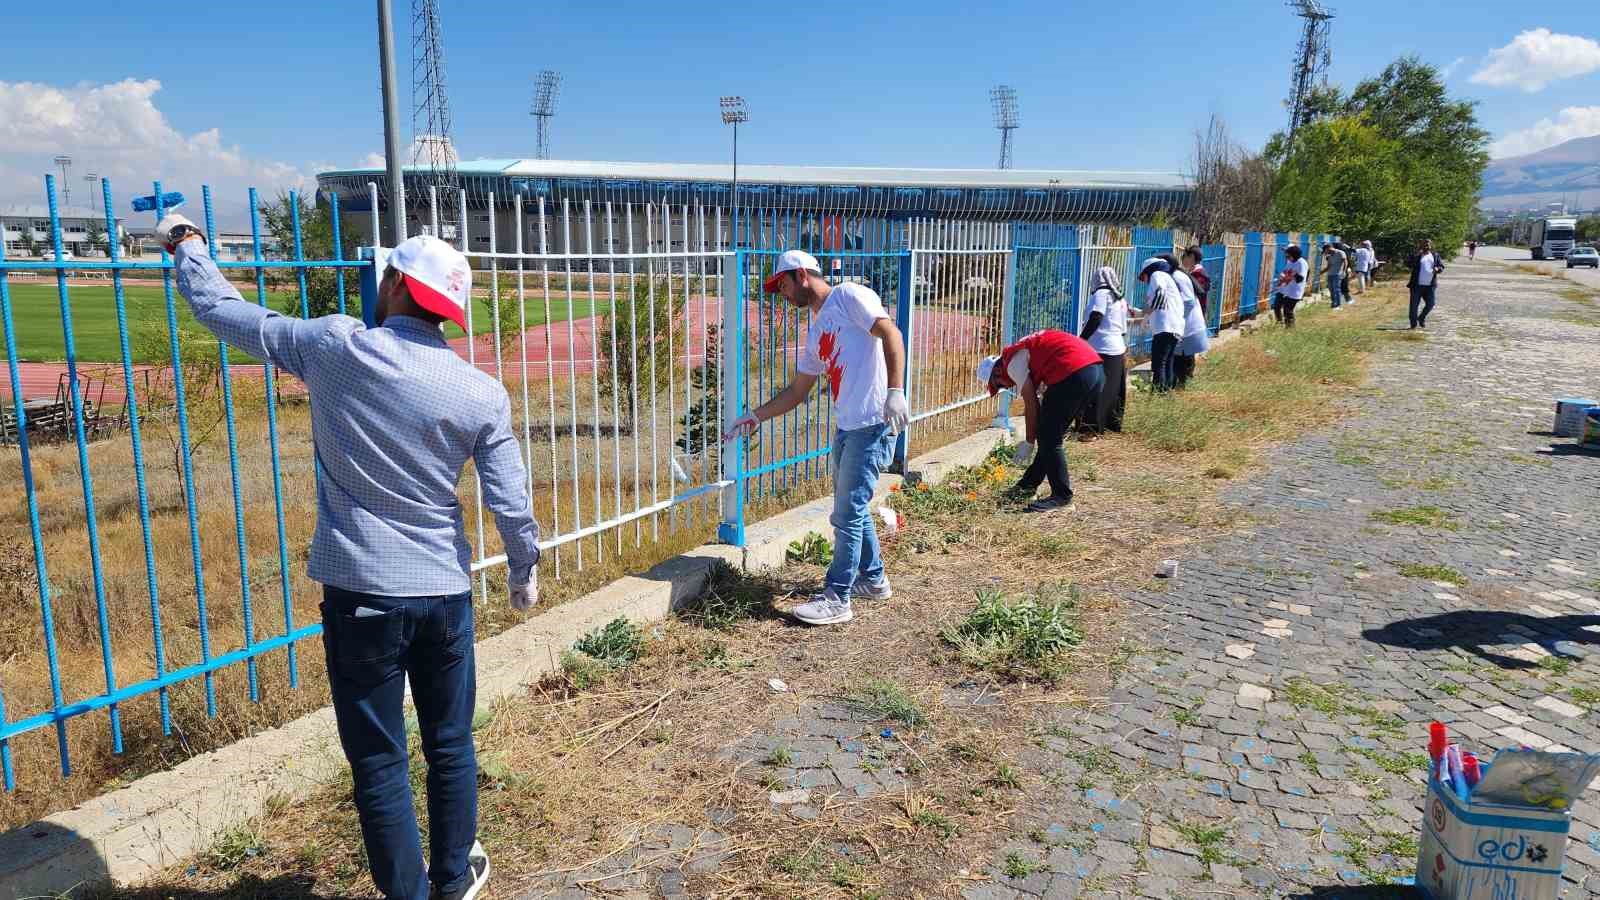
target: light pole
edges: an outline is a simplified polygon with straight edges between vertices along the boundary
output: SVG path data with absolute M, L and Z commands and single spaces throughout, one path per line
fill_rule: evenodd
M 90 193 L 92 210 L 98 213 L 98 202 L 96 194 L 93 188 L 98 182 L 99 176 L 95 173 L 88 173 L 83 176 L 83 180 L 90 185 Z
M 69 156 L 59 154 L 51 161 L 61 170 L 62 176 L 61 180 L 63 193 L 62 204 L 63 208 L 70 205 L 70 192 L 69 171 L 74 160 Z
M 739 237 L 739 201 L 737 193 L 738 182 L 737 171 L 737 136 L 739 124 L 749 121 L 747 103 L 742 96 L 722 96 L 720 100 L 721 117 L 723 124 L 732 126 L 732 243 L 736 248 Z
M 391 4 L 390 0 L 377 0 L 378 32 L 386 165 L 391 223 L 391 246 L 397 246 L 407 238 L 406 202 L 399 147 L 399 131 L 397 105 L 398 95 L 395 71 Z M 372 235 L 374 245 L 381 242 L 379 235 Z

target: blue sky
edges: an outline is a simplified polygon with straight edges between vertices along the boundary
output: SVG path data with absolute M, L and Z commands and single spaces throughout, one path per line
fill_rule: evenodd
M 997 154 L 986 91 L 1000 81 L 1016 87 L 1022 111 L 1015 152 L 1017 168 L 1182 169 L 1196 128 L 1215 111 L 1252 147 L 1280 126 L 1299 20 L 1273 0 L 1218 0 L 1190 19 L 1157 21 L 1119 4 L 1027 2 L 981 11 L 953 2 L 705 5 L 642 3 L 473 4 L 442 0 L 442 10 L 456 145 L 463 158 L 532 156 L 534 129 L 527 112 L 533 76 L 540 68 L 558 68 L 565 78 L 553 132 L 553 156 L 565 158 L 698 161 L 726 158 L 728 140 L 715 111 L 719 94 L 742 93 L 749 101 L 752 121 L 741 131 L 741 159 L 746 162 L 988 167 Z M 22 137 L 0 143 L 0 202 L 37 197 L 37 178 L 57 151 L 75 155 L 80 167 L 144 180 L 151 169 L 169 179 L 279 182 L 326 167 L 356 165 L 383 147 L 372 2 L 316 3 L 283 0 L 274 4 L 210 4 L 173 17 L 148 4 L 87 3 L 68 23 L 45 3 L 8 10 L 0 75 L 0 122 L 22 122 Z M 1600 89 L 1600 46 L 1581 38 L 1576 18 L 1533 3 L 1339 2 L 1331 79 L 1348 85 L 1408 52 L 1449 69 L 1452 92 L 1480 101 L 1483 124 L 1512 150 L 1600 131 L 1600 109 L 1585 102 Z M 397 0 L 396 29 L 409 130 L 409 3 Z M 1488 84 L 1470 81 L 1490 52 L 1541 26 L 1556 32 L 1503 51 Z

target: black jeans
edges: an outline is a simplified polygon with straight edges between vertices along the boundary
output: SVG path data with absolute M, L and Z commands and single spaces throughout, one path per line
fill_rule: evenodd
M 391 597 L 362 594 L 326 586 L 321 606 L 328 674 L 341 744 L 352 769 L 355 801 L 374 884 L 390 900 L 427 900 L 430 880 L 442 891 L 456 890 L 470 879 L 467 856 L 476 839 L 477 769 L 471 728 L 475 705 L 474 621 L 471 591 L 451 596 Z M 424 870 L 419 831 L 413 806 L 403 697 L 409 676 L 422 750 L 428 765 L 427 798 L 430 826 L 430 865 Z
M 1436 283 L 1427 285 L 1415 285 L 1410 287 L 1409 313 L 1411 328 L 1424 327 L 1427 315 L 1434 309 L 1436 298 Z M 1419 313 L 1419 303 L 1425 302 Z
M 1180 389 L 1186 386 L 1194 371 L 1196 356 L 1191 354 L 1177 354 L 1174 358 L 1173 368 L 1174 372 L 1174 387 Z
M 1300 302 L 1299 298 L 1289 298 L 1280 294 L 1275 294 L 1273 306 L 1275 319 L 1288 327 L 1293 327 L 1295 319 L 1294 313 L 1296 305 Z
M 1158 391 L 1170 390 L 1175 384 L 1174 359 L 1176 348 L 1180 339 L 1178 335 L 1166 332 L 1153 335 L 1151 347 L 1151 375 L 1153 388 Z
M 1127 353 L 1111 356 L 1101 354 L 1104 384 L 1099 393 L 1082 415 L 1083 431 L 1097 433 L 1108 431 L 1120 433 L 1126 404 L 1126 369 Z
M 1048 387 L 1040 403 L 1037 427 L 1035 457 L 1013 490 L 1023 496 L 1031 496 L 1043 481 L 1048 480 L 1054 497 L 1070 501 L 1072 492 L 1063 446 L 1063 441 L 1068 427 L 1105 388 L 1105 376 L 1102 364 L 1091 364 L 1080 369 L 1064 380 Z

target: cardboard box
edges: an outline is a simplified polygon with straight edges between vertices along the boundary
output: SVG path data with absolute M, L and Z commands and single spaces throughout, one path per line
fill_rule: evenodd
M 1569 812 L 1539 808 L 1463 802 L 1431 777 L 1425 804 L 1415 885 L 1423 895 L 1431 900 L 1557 900 L 1562 887 L 1561 876 L 1570 826 Z

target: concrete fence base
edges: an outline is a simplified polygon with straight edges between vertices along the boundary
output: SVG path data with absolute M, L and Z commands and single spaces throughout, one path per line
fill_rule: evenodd
M 331 706 L 140 780 L 66 811 L 0 835 L 0 899 L 56 896 L 89 883 L 134 883 L 211 847 L 219 835 L 265 813 L 270 798 L 301 799 L 337 781 L 345 767 Z M 825 497 L 747 527 L 746 548 L 707 544 L 659 564 L 641 575 L 624 577 L 588 595 L 545 612 L 477 646 L 479 699 L 485 703 L 522 692 L 526 686 L 559 667 L 559 655 L 581 636 L 623 615 L 639 625 L 658 621 L 701 591 L 711 570 L 718 561 L 753 571 L 782 566 L 788 544 L 812 531 L 827 532 L 833 498 Z M 990 429 L 910 460 L 907 477 L 936 481 L 952 468 L 979 463 L 1006 432 Z M 902 479 L 886 475 L 879 487 L 881 495 Z

